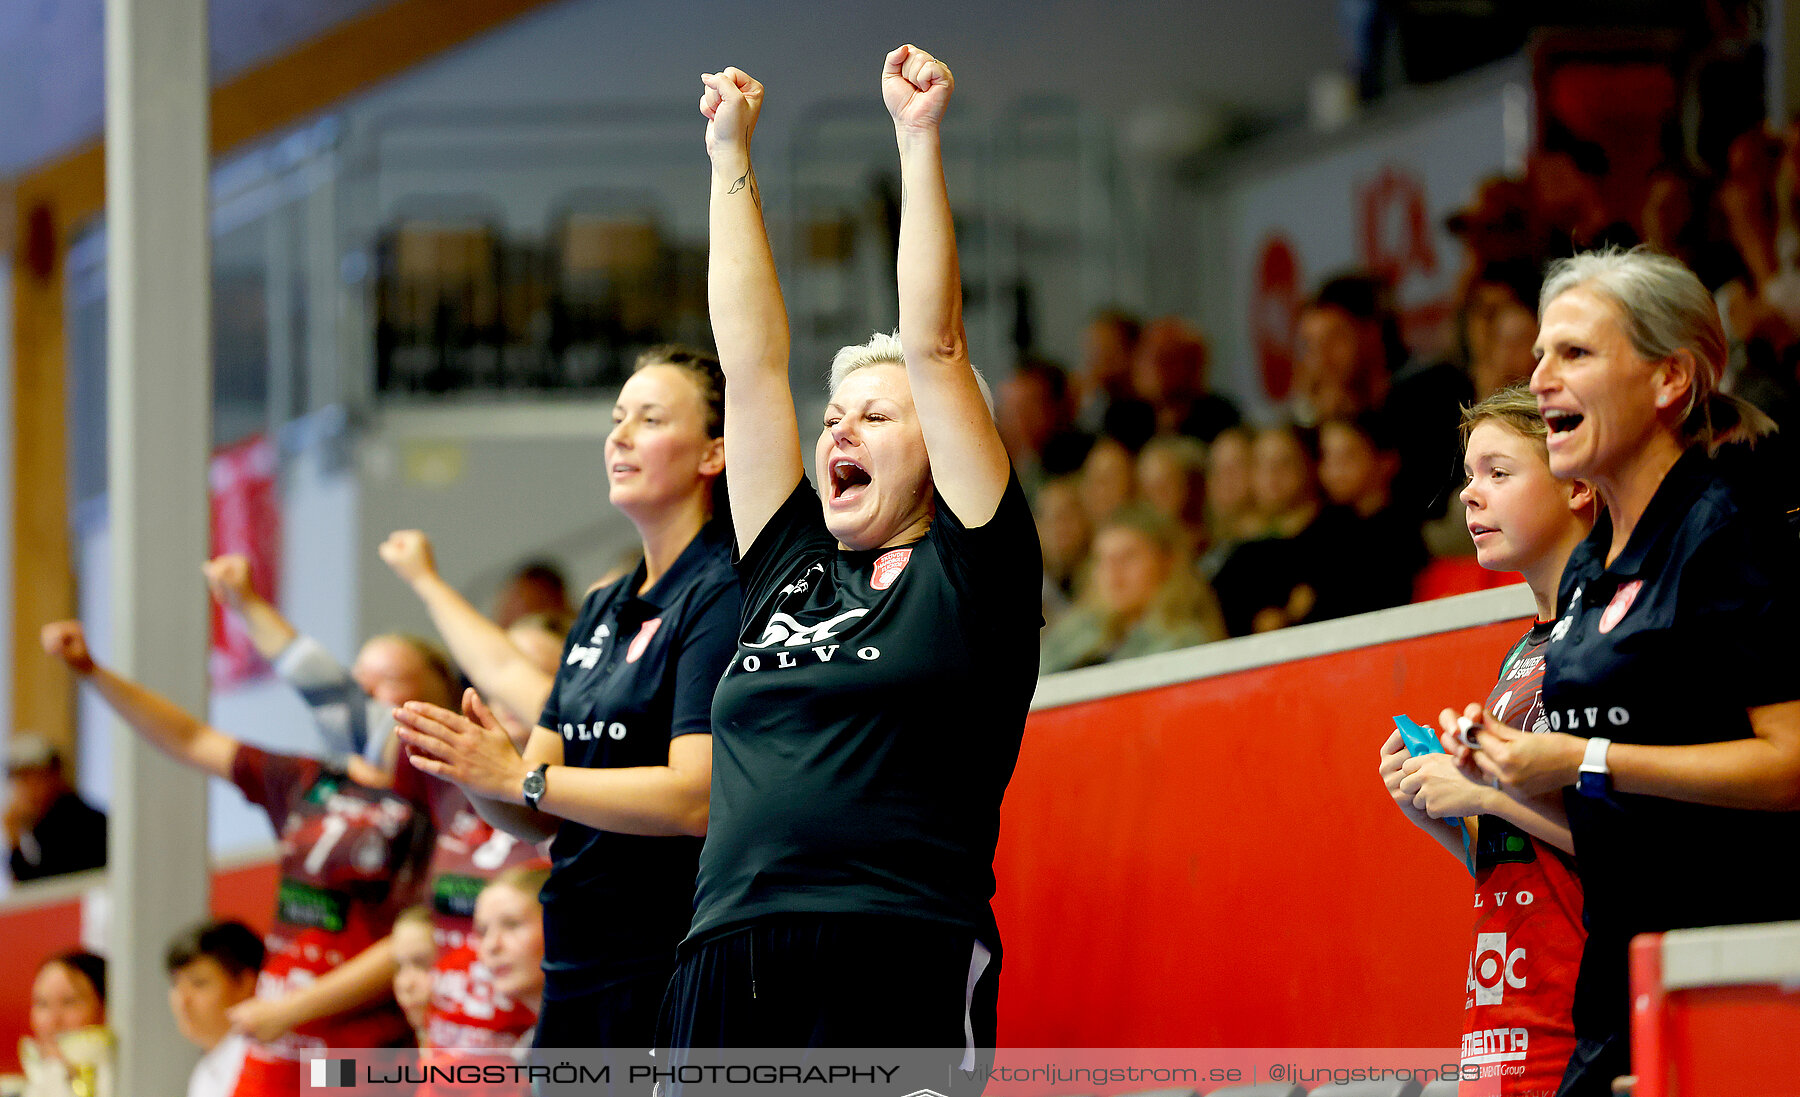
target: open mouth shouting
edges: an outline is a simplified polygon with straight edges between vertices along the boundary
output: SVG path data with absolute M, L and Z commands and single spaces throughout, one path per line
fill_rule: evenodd
M 829 503 L 833 506 L 852 504 L 863 495 L 872 483 L 872 478 L 864 467 L 851 458 L 839 456 L 831 459 L 829 464 L 830 484 Z
M 1542 414 L 1550 435 L 1554 437 L 1574 430 L 1580 426 L 1584 418 L 1582 414 L 1573 412 L 1545 409 Z

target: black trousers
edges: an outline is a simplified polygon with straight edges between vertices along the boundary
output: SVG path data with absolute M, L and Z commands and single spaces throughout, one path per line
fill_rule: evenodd
M 657 1040 L 675 1067 L 689 1061 L 688 1049 L 934 1049 L 939 1091 L 979 1092 L 981 1085 L 953 1085 L 948 1075 L 973 1050 L 975 1061 L 991 1061 L 996 1035 L 998 956 L 988 958 L 970 987 L 978 941 L 971 930 L 921 920 L 849 914 L 770 917 L 683 947 L 663 1007 Z
M 597 1092 L 608 1095 L 648 1091 L 648 1087 L 626 1085 L 632 1067 L 650 1063 L 658 1011 L 668 978 L 655 973 L 619 979 L 601 989 L 578 995 L 543 999 L 533 1039 L 533 1063 L 552 1067 L 563 1058 L 546 1053 L 562 1049 L 605 1049 L 596 1056 L 582 1059 L 590 1066 L 606 1065 L 611 1083 Z M 554 1087 L 545 1087 L 544 1092 L 556 1093 Z

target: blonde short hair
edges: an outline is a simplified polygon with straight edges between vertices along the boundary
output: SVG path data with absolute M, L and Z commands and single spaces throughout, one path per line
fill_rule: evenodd
M 875 332 L 865 344 L 842 347 L 833 357 L 828 376 L 828 394 L 834 394 L 850 374 L 866 367 L 881 364 L 905 365 L 904 349 L 897 331 L 890 333 Z M 995 410 L 995 402 L 990 386 L 980 370 L 971 364 L 970 368 L 991 417 Z

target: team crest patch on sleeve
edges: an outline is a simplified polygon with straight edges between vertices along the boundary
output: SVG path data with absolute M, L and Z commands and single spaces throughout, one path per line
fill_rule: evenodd
M 1610 633 L 1626 616 L 1643 584 L 1643 580 L 1636 580 L 1620 586 L 1604 611 L 1598 625 L 1598 631 L 1603 634 Z
M 660 627 L 663 620 L 659 617 L 644 622 L 628 647 L 626 658 L 627 663 L 635 663 L 642 657 L 649 643 Z
M 907 565 L 913 550 L 908 547 L 893 550 L 878 558 L 873 565 L 871 585 L 875 590 L 884 590 L 890 587 Z

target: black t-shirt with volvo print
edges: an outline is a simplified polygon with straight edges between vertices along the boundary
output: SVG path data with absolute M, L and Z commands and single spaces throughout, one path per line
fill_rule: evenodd
M 1675 464 L 1656 491 L 1622 553 L 1606 565 L 1613 525 L 1604 513 L 1564 570 L 1543 689 L 1544 714 L 1552 730 L 1637 744 L 1683 745 L 1751 738 L 1746 709 L 1800 699 L 1800 549 L 1778 506 L 1745 471 L 1750 455 L 1731 452 L 1716 462 L 1695 446 Z M 1628 1014 L 1627 947 L 1633 934 L 1683 927 L 1800 919 L 1800 879 L 1790 861 L 1800 842 L 1800 813 L 1738 810 L 1615 791 L 1603 800 L 1568 789 L 1564 793 L 1585 893 L 1585 916 L 1590 936 L 1574 1006 L 1578 1034 L 1624 1033 Z
M 745 613 L 735 657 L 713 700 L 714 760 L 709 833 L 701 861 L 692 940 L 769 915 L 855 913 L 903 916 L 967 927 L 998 952 L 990 904 L 1001 798 L 1015 764 L 1036 675 L 1042 563 L 1036 533 L 1022 490 L 1014 477 L 988 523 L 969 530 L 941 503 L 926 537 L 905 547 L 862 551 L 840 550 L 825 525 L 816 491 L 803 479 L 741 558 Z
M 739 586 L 730 564 L 730 531 L 716 524 L 705 527 L 650 590 L 639 596 L 644 569 L 588 595 L 569 637 L 540 725 L 561 735 L 566 766 L 617 768 L 667 765 L 672 738 L 710 731 L 711 693 L 732 653 L 740 614 Z M 700 838 L 631 835 L 599 830 L 566 820 L 560 822 L 552 847 L 553 870 L 543 892 L 547 998 L 578 996 L 660 965 L 672 970 L 675 950 L 690 921 Z

